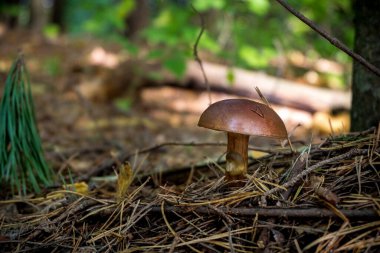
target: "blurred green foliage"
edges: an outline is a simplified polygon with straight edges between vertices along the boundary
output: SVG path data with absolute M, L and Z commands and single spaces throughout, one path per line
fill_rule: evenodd
M 80 34 L 87 33 L 99 36 L 109 36 L 111 37 L 122 32 L 125 27 L 125 19 L 134 8 L 135 4 L 135 0 L 83 0 L 79 1 L 75 0 L 67 0 L 65 8 L 66 15 L 65 19 L 68 30 L 73 34 Z
M 182 75 L 184 68 L 182 61 L 192 57 L 192 47 L 201 28 L 199 12 L 205 20 L 205 31 L 199 44 L 199 50 L 219 60 L 231 65 L 255 69 L 268 69 L 271 60 L 277 55 L 293 51 L 301 51 L 310 58 L 324 57 L 346 63 L 351 60 L 345 54 L 337 49 L 288 12 L 274 1 L 264 0 L 231 1 L 223 0 L 194 0 L 192 1 L 151 1 L 152 10 L 151 17 L 151 22 L 147 28 L 141 32 L 141 38 L 153 49 L 162 51 L 161 55 L 155 54 L 164 61 L 165 66 L 177 75 Z M 340 39 L 350 47 L 353 43 L 352 12 L 349 0 L 320 1 L 316 0 L 289 0 L 289 3 L 332 35 Z M 193 6 L 197 11 L 196 13 L 192 8 Z
M 260 0 L 148 0 L 149 12 L 145 14 L 149 19 L 149 24 L 139 32 L 139 37 L 132 42 L 125 35 L 128 29 L 126 20 L 142 0 L 67 0 L 64 11 L 64 16 L 66 31 L 74 35 L 91 34 L 107 40 L 115 40 L 123 45 L 131 54 L 145 57 L 149 60 L 160 60 L 164 66 L 178 76 L 184 73 L 186 59 L 192 58 L 192 48 L 201 29 L 200 14 L 205 22 L 205 31 L 199 44 L 199 50 L 202 54 L 202 59 L 218 61 L 228 65 L 254 69 L 264 69 L 268 71 L 274 71 L 270 65 L 271 60 L 278 55 L 284 55 L 292 51 L 299 51 L 303 53 L 309 58 L 323 57 L 345 63 L 351 62 L 349 57 L 322 38 L 281 6 L 276 1 Z M 351 0 L 288 0 L 289 4 L 309 18 L 333 36 L 338 38 L 351 48 L 353 44 L 353 34 Z M 48 27 L 44 32 L 53 38 L 56 34 L 54 27 Z M 0 4 L 0 13 L 6 11 L 6 6 Z M 14 7 L 10 7 L 9 11 L 14 11 Z
M 43 33 L 46 38 L 53 39 L 57 39 L 59 35 L 60 29 L 58 25 L 52 24 L 48 24 L 48 25 L 44 27 Z
M 114 103 L 116 107 L 117 108 L 121 111 L 126 113 L 129 112 L 132 106 L 132 100 L 128 98 L 119 98 L 121 99 L 116 99 L 114 102 Z
M 59 75 L 62 71 L 62 67 L 61 60 L 60 58 L 56 56 L 51 56 L 53 57 L 49 57 L 43 60 L 42 61 L 42 71 L 48 75 L 52 77 L 55 77 Z

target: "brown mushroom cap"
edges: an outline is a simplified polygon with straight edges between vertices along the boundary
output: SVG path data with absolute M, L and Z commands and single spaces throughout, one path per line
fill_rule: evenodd
M 231 132 L 248 135 L 262 136 L 274 138 L 279 138 L 283 139 L 287 138 L 287 132 L 284 124 L 280 117 L 269 107 L 263 104 L 247 99 L 229 99 L 225 100 L 219 101 L 209 106 L 202 114 L 198 123 L 198 126 L 221 131 Z

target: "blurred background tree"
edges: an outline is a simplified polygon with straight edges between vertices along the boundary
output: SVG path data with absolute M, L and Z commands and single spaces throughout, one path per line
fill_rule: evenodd
M 352 130 L 357 131 L 366 129 L 378 125 L 380 121 L 380 77 L 370 72 L 358 63 L 354 61 L 353 68 L 353 83 L 352 87 L 353 95 L 351 115 Z M 353 0 L 353 8 L 355 11 L 355 30 L 356 34 L 355 39 L 355 51 L 366 59 L 375 66 L 380 67 L 380 43 L 379 45 L 380 35 L 379 31 L 380 23 L 380 2 L 368 0 L 363 1 Z

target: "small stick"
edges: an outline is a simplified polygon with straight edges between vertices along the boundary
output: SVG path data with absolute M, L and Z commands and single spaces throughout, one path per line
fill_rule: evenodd
M 256 86 L 255 89 L 261 100 L 270 108 L 272 108 L 270 104 L 266 98 L 262 93 L 259 88 L 259 87 Z
M 357 61 L 362 65 L 375 74 L 380 77 L 380 69 L 370 63 L 360 55 L 356 53 L 351 50 L 344 44 L 336 38 L 335 38 L 331 36 L 325 31 L 320 28 L 310 20 L 307 18 L 302 14 L 290 6 L 286 1 L 282 0 L 275 0 L 291 13 L 323 37 L 333 45 L 337 48 L 341 50 Z

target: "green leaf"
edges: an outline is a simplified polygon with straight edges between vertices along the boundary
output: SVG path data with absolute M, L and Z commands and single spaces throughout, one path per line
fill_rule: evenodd
M 43 32 L 44 36 L 50 39 L 56 39 L 58 37 L 59 33 L 60 32 L 59 27 L 58 25 L 50 24 L 46 26 L 45 25 Z
M 117 12 L 118 19 L 119 18 L 124 20 L 128 15 L 135 7 L 135 0 L 122 0 L 118 5 L 116 8 Z
M 146 37 L 149 42 L 153 44 L 158 44 L 162 43 L 167 44 L 176 44 L 179 38 L 177 37 L 170 36 L 165 29 L 157 27 L 152 27 L 145 29 L 143 33 L 144 37 Z
M 194 7 L 197 11 L 206 11 L 211 9 L 215 9 L 220 10 L 224 8 L 226 4 L 225 0 L 194 0 L 192 3 Z
M 235 78 L 234 72 L 233 69 L 229 68 L 227 74 L 226 78 L 228 82 L 229 85 L 232 86 L 233 86 L 233 85 Z
M 247 45 L 243 45 L 239 51 L 239 57 L 251 67 L 256 68 L 263 68 L 268 66 L 270 60 L 274 55 L 275 57 L 275 51 L 270 49 L 262 49 L 260 50 L 256 48 Z
M 174 55 L 169 58 L 168 58 L 164 61 L 163 66 L 170 71 L 178 78 L 182 77 L 185 72 L 186 68 L 186 59 L 183 55 L 179 54 L 172 54 Z
M 292 16 L 288 18 L 287 21 L 288 26 L 291 28 L 293 34 L 294 33 L 300 35 L 301 35 L 307 32 L 310 32 L 310 28 L 305 24 L 297 18 L 293 16 Z
M 42 66 L 44 72 L 50 76 L 54 77 L 60 74 L 61 72 L 62 67 L 61 64 L 61 60 L 57 57 L 53 57 L 50 57 L 43 61 Z
M 151 60 L 160 59 L 163 55 L 163 50 L 159 49 L 157 50 L 151 50 L 146 57 L 146 59 Z
M 132 100 L 128 98 L 123 98 L 121 99 L 117 99 L 115 102 L 115 106 L 120 110 L 125 112 L 129 112 L 131 108 L 132 104 Z
M 248 7 L 248 9 L 252 12 L 260 16 L 263 16 L 268 12 L 270 5 L 268 0 L 249 0 L 247 1 Z
M 206 49 L 215 54 L 219 53 L 220 49 L 220 47 L 218 43 L 208 34 L 210 33 L 204 32 L 200 40 L 199 45 L 200 47 Z
M 131 42 L 124 38 L 122 38 L 121 41 L 122 41 L 121 44 L 122 44 L 124 49 L 128 51 L 131 55 L 136 56 L 137 56 L 139 51 L 139 47 L 135 44 Z

